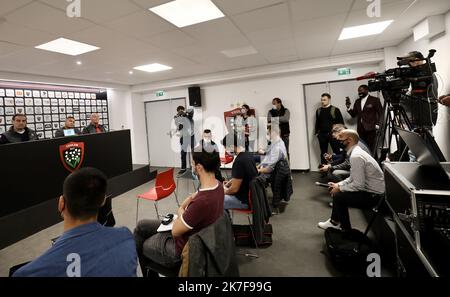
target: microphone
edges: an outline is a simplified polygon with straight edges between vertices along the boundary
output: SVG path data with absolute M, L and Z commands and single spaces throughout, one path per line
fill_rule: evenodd
M 356 80 L 361 81 L 359 80 L 371 79 L 375 78 L 377 74 L 376 72 L 368 72 L 370 73 L 366 73 L 365 75 L 357 77 Z

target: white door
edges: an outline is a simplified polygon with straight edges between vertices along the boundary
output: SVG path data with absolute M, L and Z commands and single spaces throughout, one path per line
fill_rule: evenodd
M 346 126 L 350 129 L 356 129 L 356 120 L 351 117 L 346 110 L 345 101 L 346 96 L 350 97 L 352 103 L 352 107 L 357 98 L 357 90 L 360 85 L 367 84 L 367 81 L 347 80 L 349 81 L 339 81 L 327 83 L 322 83 L 307 85 L 305 85 L 304 90 L 306 106 L 308 137 L 310 145 L 310 171 L 318 171 L 318 166 L 320 163 L 320 149 L 317 137 L 314 135 L 316 115 L 317 110 L 321 105 L 320 101 L 322 93 L 329 93 L 331 96 L 331 104 L 339 108 L 342 114 Z M 331 148 L 329 146 L 329 152 L 331 152 Z
M 186 99 L 184 98 L 178 99 L 150 102 L 145 103 L 146 114 L 147 134 L 149 154 L 150 166 L 155 167 L 181 167 L 179 138 L 175 135 L 171 136 L 174 128 L 173 119 L 178 106 L 185 106 Z

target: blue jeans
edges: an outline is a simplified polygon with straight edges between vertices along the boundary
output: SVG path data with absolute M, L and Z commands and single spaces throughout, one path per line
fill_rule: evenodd
M 230 195 L 225 195 L 224 200 L 224 209 L 248 209 L 248 205 L 241 202 L 236 196 Z

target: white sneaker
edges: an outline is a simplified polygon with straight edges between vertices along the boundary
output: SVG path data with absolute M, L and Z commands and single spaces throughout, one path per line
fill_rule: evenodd
M 331 218 L 329 219 L 328 220 L 324 222 L 320 222 L 318 223 L 318 227 L 325 230 L 329 228 L 334 228 L 340 230 L 341 228 L 340 229 L 340 224 L 336 225 L 335 225 L 331 222 Z

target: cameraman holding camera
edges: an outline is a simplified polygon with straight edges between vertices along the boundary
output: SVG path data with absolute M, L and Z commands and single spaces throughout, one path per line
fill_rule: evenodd
M 411 96 L 411 100 L 404 101 L 403 105 L 411 121 L 411 124 L 416 128 L 423 128 L 431 129 L 437 120 L 437 108 L 438 110 L 437 102 L 433 101 L 429 101 L 429 98 L 433 97 L 432 91 L 433 81 L 433 77 L 422 77 L 422 73 L 428 65 L 426 65 L 426 60 L 422 53 L 415 51 L 409 53 L 404 57 L 397 58 L 407 64 L 415 76 L 411 80 L 410 91 L 409 96 Z
M 195 141 L 194 130 L 194 123 L 193 118 L 194 112 L 191 108 L 185 113 L 185 107 L 181 106 L 177 106 L 177 113 L 174 117 L 175 125 L 177 130 L 177 134 L 180 138 L 181 154 L 181 169 L 178 174 L 178 177 L 186 173 L 187 164 L 186 159 L 189 146 L 192 153 L 194 150 Z

